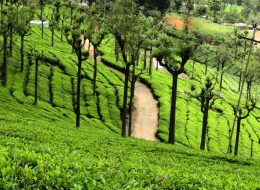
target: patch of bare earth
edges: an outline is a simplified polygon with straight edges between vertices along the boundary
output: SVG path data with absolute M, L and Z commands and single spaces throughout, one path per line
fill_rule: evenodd
M 137 81 L 135 85 L 135 102 L 134 100 L 135 107 L 133 121 L 133 127 L 132 136 L 138 138 L 144 139 L 147 140 L 155 141 L 157 140 L 155 136 L 157 130 L 158 120 L 158 111 L 157 102 L 154 98 L 150 89 L 145 85 Z
M 256 31 L 255 38 L 257 41 L 260 41 L 260 31 Z M 258 42 L 257 47 L 260 48 L 260 43 L 259 44 Z
M 168 16 L 166 17 L 165 18 L 165 22 L 169 25 L 174 27 L 179 30 L 183 30 L 185 26 L 184 25 L 184 19 L 180 18 L 170 17 L 172 16 Z M 189 19 L 188 22 L 189 22 L 188 24 L 188 28 L 191 29 L 193 25 L 194 22 L 193 19 Z

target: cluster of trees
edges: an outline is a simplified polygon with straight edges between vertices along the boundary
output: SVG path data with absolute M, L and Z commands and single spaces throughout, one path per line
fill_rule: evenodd
M 1 69 L 1 81 L 3 86 L 7 86 L 7 74 L 8 56 L 12 56 L 13 35 L 19 35 L 21 40 L 21 65 L 20 69 L 23 73 L 24 61 L 24 38 L 31 33 L 30 20 L 36 18 L 41 20 L 42 24 L 42 38 L 44 38 L 44 21 L 48 20 L 50 24 L 50 29 L 52 33 L 51 40 L 51 45 L 55 46 L 55 31 L 60 30 L 62 42 L 64 36 L 72 48 L 72 53 L 76 54 L 78 60 L 77 89 L 75 114 L 76 112 L 76 127 L 80 127 L 80 86 L 82 75 L 81 70 L 82 62 L 88 58 L 88 54 L 84 49 L 87 38 L 94 47 L 93 95 L 96 95 L 97 62 L 98 50 L 99 46 L 106 35 L 114 36 L 115 42 L 115 54 L 117 58 L 121 55 L 125 68 L 125 75 L 123 104 L 122 115 L 122 137 L 131 136 L 131 118 L 133 108 L 134 88 L 135 82 L 140 73 L 136 73 L 136 69 L 141 51 L 144 51 L 144 69 L 146 69 L 146 51 L 150 52 L 149 74 L 152 75 L 152 57 L 156 58 L 159 64 L 165 67 L 172 76 L 172 94 L 170 115 L 169 136 L 168 143 L 175 144 L 175 128 L 178 76 L 185 71 L 185 66 L 189 60 L 197 60 L 205 64 L 205 74 L 207 74 L 207 67 L 210 61 L 208 54 L 215 54 L 213 59 L 215 60 L 217 67 L 216 77 L 214 79 L 207 77 L 205 81 L 204 86 L 198 94 L 194 88 L 190 94 L 193 97 L 198 99 L 201 103 L 201 110 L 203 114 L 202 132 L 200 149 L 204 150 L 206 141 L 208 113 L 217 98 L 221 98 L 220 94 L 216 91 L 216 84 L 219 83 L 221 92 L 224 72 L 229 66 L 231 59 L 238 62 L 244 60 L 245 56 L 248 52 L 246 42 L 243 49 L 242 44 L 233 39 L 231 42 L 216 41 L 210 45 L 200 34 L 190 31 L 188 25 L 189 18 L 195 6 L 193 1 L 174 1 L 175 5 L 180 8 L 185 4 L 187 11 L 183 30 L 177 30 L 167 26 L 162 22 L 163 18 L 163 13 L 170 4 L 167 0 L 163 3 L 160 1 L 139 1 L 136 3 L 131 0 L 118 0 L 114 1 L 104 0 L 95 1 L 95 6 L 92 5 L 94 1 L 90 1 L 88 6 L 81 4 L 77 1 L 46 0 L 32 1 L 21 0 L 11 1 L 1 1 L 1 6 L 0 31 L 3 38 L 3 59 Z M 248 116 L 257 103 L 252 99 L 251 92 L 252 83 L 257 79 L 255 74 L 251 76 L 247 69 L 245 73 L 240 67 L 241 85 L 247 82 L 247 99 L 244 109 L 239 105 L 234 108 L 234 114 L 237 120 L 237 131 L 239 131 L 240 125 L 240 121 Z M 31 63 L 33 57 L 36 61 L 36 72 L 38 68 L 38 61 L 45 56 L 36 52 L 29 55 Z M 215 17 L 217 17 L 218 6 L 222 4 L 218 0 L 213 0 L 209 7 L 216 10 Z M 36 82 L 35 88 L 37 104 L 37 75 L 35 78 Z M 127 128 L 127 116 L 129 113 L 130 119 L 129 125 Z M 129 81 L 131 81 L 130 85 L 130 100 L 128 99 L 129 89 Z M 243 87 L 238 88 L 241 97 Z M 237 148 L 239 140 L 239 134 L 237 134 Z M 156 10 L 150 10 L 151 7 L 156 7 Z
M 256 22 L 260 23 L 260 4 L 259 0 L 248 0 L 244 1 L 240 0 L 224 0 L 226 1 L 218 0 L 171 0 L 171 10 L 179 12 L 189 12 L 196 16 L 203 16 L 207 18 L 211 19 L 215 22 L 226 22 L 230 23 L 241 22 L 246 22 L 250 24 Z M 242 10 L 239 8 L 236 6 L 241 6 Z M 228 6 L 230 7 L 227 10 L 226 7 Z

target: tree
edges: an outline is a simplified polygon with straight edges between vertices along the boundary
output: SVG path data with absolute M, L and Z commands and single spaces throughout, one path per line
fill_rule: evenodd
M 58 26 L 60 19 L 61 15 L 60 17 L 60 8 L 63 6 L 60 0 L 56 0 L 52 2 L 52 11 L 50 17 L 50 28 L 52 35 L 51 45 L 54 46 L 54 34 L 55 30 Z
M 239 107 L 237 111 L 236 107 L 233 107 L 234 111 L 235 118 L 236 116 L 237 118 L 237 126 L 236 137 L 235 146 L 234 155 L 237 156 L 238 152 L 239 140 L 240 132 L 240 128 L 241 122 L 242 120 L 247 118 L 250 114 L 251 110 L 252 112 L 253 110 L 256 106 L 256 100 L 250 98 L 250 104 L 246 104 L 245 108 L 243 108 Z
M 213 13 L 213 22 L 218 22 L 218 20 L 217 13 L 222 10 L 222 7 L 223 5 L 221 0 L 210 0 L 209 3 L 209 7 L 210 9 Z
M 169 8 L 170 4 L 170 0 L 138 0 L 138 4 L 139 6 L 143 6 L 144 7 L 146 12 L 150 10 L 157 10 L 161 12 L 161 13 L 165 13 L 168 8 Z
M 208 121 L 209 111 L 212 107 L 214 104 L 215 100 L 219 97 L 220 97 L 220 94 L 219 94 L 214 91 L 215 87 L 215 83 L 212 81 L 214 80 L 209 77 L 206 77 L 204 86 L 202 87 L 201 92 L 197 95 L 194 93 L 195 89 L 194 85 L 192 88 L 193 93 L 191 93 L 191 96 L 199 100 L 201 104 L 201 111 L 203 114 L 202 128 L 201 137 L 200 149 L 205 151 L 206 139 L 208 131 Z
M 6 86 L 7 84 L 7 59 L 8 39 L 9 24 L 8 19 L 8 7 L 3 7 L 1 10 L 0 29 L 0 31 L 3 37 L 3 49 L 2 47 L 3 53 L 3 59 L 1 69 L 1 80 L 2 86 Z
M 207 75 L 208 71 L 208 64 L 211 60 L 211 56 L 213 52 L 211 45 L 207 44 L 208 43 L 204 43 L 200 46 L 199 46 L 195 53 L 194 58 L 196 61 L 201 63 L 205 65 L 205 69 L 204 74 Z
M 41 21 L 41 28 L 42 40 L 44 37 L 44 23 L 47 19 L 47 15 L 46 17 L 44 13 L 44 9 L 46 2 L 46 0 L 39 0 L 40 9 L 40 13 L 39 17 Z
M 29 7 L 21 7 L 19 11 L 19 17 L 18 21 L 16 25 L 16 30 L 18 33 L 21 39 L 21 47 L 20 51 L 21 57 L 20 71 L 23 72 L 24 68 L 24 38 L 29 35 L 31 34 L 31 30 L 30 23 L 31 18 L 33 18 L 33 13 L 34 15 L 33 9 Z
M 165 67 L 172 76 L 172 91 L 171 106 L 170 117 L 169 136 L 168 143 L 173 144 L 175 143 L 175 128 L 176 124 L 175 123 L 176 111 L 177 89 L 178 79 L 178 75 L 184 72 L 184 68 L 189 59 L 193 56 L 194 52 L 198 46 L 195 36 L 189 31 L 187 29 L 183 31 L 177 31 L 174 29 L 166 27 L 165 32 L 158 37 L 158 39 L 155 50 L 154 55 L 161 65 Z
M 183 0 L 173 0 L 172 4 L 173 3 L 174 4 L 173 7 L 177 12 L 180 12 L 182 5 Z
M 78 60 L 78 64 L 77 83 L 77 91 L 76 95 L 77 99 L 76 106 L 76 127 L 79 128 L 80 126 L 80 94 L 81 86 L 80 88 L 81 80 L 81 74 L 82 62 L 87 59 L 87 55 L 84 55 L 82 51 L 82 49 L 84 46 L 85 42 L 87 38 L 85 35 L 81 35 L 85 33 L 84 29 L 82 29 L 82 27 L 84 19 L 84 15 L 83 15 L 79 13 L 75 13 L 72 21 L 72 25 L 67 25 L 64 30 L 64 33 L 68 42 L 72 47 L 73 48 L 76 55 L 77 55 Z
M 99 46 L 102 42 L 105 37 L 106 33 L 107 33 L 102 19 L 101 15 L 98 15 L 98 13 L 94 14 L 93 13 L 98 11 L 100 7 L 96 7 L 96 9 L 92 8 L 88 14 L 87 21 L 86 25 L 87 25 L 86 29 L 86 33 L 85 33 L 90 43 L 93 45 L 94 49 L 94 63 L 93 82 L 93 95 L 96 95 L 96 88 L 97 70 L 97 66 L 98 48 Z
M 63 41 L 63 35 L 64 25 L 67 20 L 70 16 L 68 11 L 66 7 L 62 7 L 61 9 L 60 18 L 61 25 L 60 30 L 61 35 L 60 37 L 62 43 Z
M 13 30 L 15 22 L 16 24 L 17 18 L 17 13 L 15 9 L 15 5 L 11 4 L 12 5 L 8 5 L 8 30 L 9 36 L 8 34 L 9 38 L 9 56 L 13 57 L 12 56 L 13 46 L 13 36 L 14 30 Z
M 108 24 L 108 28 L 110 32 L 114 37 L 121 51 L 122 56 L 125 67 L 124 91 L 123 105 L 122 114 L 122 130 L 121 135 L 126 138 L 126 129 L 127 109 L 128 81 L 130 73 L 130 66 L 132 66 L 137 58 L 137 53 L 141 47 L 142 41 L 136 40 L 137 39 L 144 37 L 142 31 L 144 31 L 139 29 L 142 25 L 142 21 L 140 19 L 140 12 L 137 11 L 137 5 L 133 1 L 129 0 L 116 0 L 115 2 L 110 4 L 110 10 L 108 14 L 106 23 Z M 129 52 L 130 57 L 131 58 L 127 57 Z
M 217 62 L 217 72 L 216 79 L 218 82 L 218 74 L 220 71 L 220 81 L 219 79 L 220 87 L 220 91 L 222 90 L 223 84 L 223 79 L 224 73 L 228 63 L 231 61 L 231 51 L 227 44 L 223 44 L 222 42 L 222 44 L 215 46 L 215 54 Z

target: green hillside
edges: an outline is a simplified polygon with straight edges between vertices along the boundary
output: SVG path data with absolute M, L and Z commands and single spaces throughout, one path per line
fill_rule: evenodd
M 236 104 L 237 100 L 238 78 L 231 74 L 225 72 L 222 93 L 223 98 L 218 99 L 209 113 L 207 143 L 205 152 L 199 150 L 201 134 L 202 116 L 200 109 L 200 102 L 190 96 L 191 86 L 196 86 L 198 92 L 203 85 L 204 77 L 204 66 L 199 63 L 195 64 L 194 80 L 191 80 L 193 64 L 190 60 L 185 67 L 185 73 L 179 77 L 178 90 L 176 124 L 176 141 L 174 145 L 167 144 L 170 110 L 172 77 L 164 68 L 158 71 L 153 67 L 151 77 L 147 69 L 143 70 L 143 58 L 139 60 L 136 72 L 144 72 L 140 76 L 139 80 L 150 88 L 155 98 L 158 102 L 159 112 L 158 129 L 156 135 L 158 141 L 147 141 L 131 137 L 121 138 L 121 114 L 123 106 L 124 86 L 124 65 L 121 57 L 116 62 L 114 42 L 112 35 L 106 35 L 99 49 L 102 56 L 98 62 L 97 71 L 97 92 L 94 96 L 92 90 L 94 61 L 90 59 L 83 61 L 81 75 L 81 128 L 75 128 L 75 118 L 77 82 L 77 57 L 65 38 L 61 41 L 61 32 L 55 29 L 55 46 L 51 47 L 51 32 L 48 28 L 44 28 L 44 39 L 41 39 L 41 27 L 33 26 L 31 35 L 25 37 L 25 66 L 24 72 L 20 72 L 20 37 L 14 34 L 13 55 L 8 57 L 7 82 L 7 87 L 0 86 L 0 189 L 152 189 L 260 189 L 260 125 L 260 107 L 259 102 L 249 117 L 242 122 L 238 157 L 227 155 L 228 139 L 234 115 L 232 106 Z M 30 63 L 29 56 L 32 50 L 44 55 L 45 59 L 39 62 L 38 95 L 38 104 L 34 105 L 36 62 L 34 56 Z M 210 67 L 208 72 L 213 76 L 216 69 Z M 0 60 L 3 60 L 3 51 L 0 51 Z M 0 43 L 4 40 L 1 34 Z M 232 142 L 234 146 L 235 135 Z
M 201 87 L 204 79 L 204 66 L 198 63 L 195 65 L 195 80 L 180 77 L 178 88 L 179 89 L 177 104 L 177 127 L 176 132 L 177 142 L 185 146 L 198 149 L 200 140 L 202 120 L 202 114 L 200 111 L 200 104 L 198 100 L 190 96 L 188 92 L 191 92 L 191 85 L 195 85 L 197 88 Z M 224 88 L 222 91 L 223 99 L 219 98 L 215 103 L 213 108 L 209 114 L 209 129 L 207 149 L 211 151 L 225 154 L 227 150 L 229 133 L 234 118 L 232 105 L 236 105 L 237 100 L 238 78 L 227 73 L 224 78 Z M 168 137 L 169 115 L 170 108 L 171 88 L 172 79 L 170 74 L 166 71 L 156 71 L 154 67 L 152 77 L 147 74 L 145 75 L 141 75 L 141 80 L 150 85 L 160 104 L 160 113 L 158 131 L 158 135 L 161 140 L 167 141 Z M 259 118 L 260 116 L 259 103 L 256 109 L 252 112 L 251 116 L 244 120 L 241 135 L 240 155 L 244 157 L 251 157 L 251 153 L 252 151 L 255 158 L 260 158 L 260 144 L 259 146 L 260 135 Z M 113 40 L 109 39 L 104 43 L 103 51 L 107 53 L 102 57 L 104 61 L 118 68 L 122 68 L 123 64 L 120 62 L 116 63 L 115 58 L 113 55 L 113 48 L 109 48 L 114 44 Z M 186 73 L 190 78 L 192 75 L 192 60 L 186 65 Z M 216 74 L 216 69 L 210 68 L 208 72 L 212 75 Z M 139 68 L 141 70 L 143 67 L 141 61 Z

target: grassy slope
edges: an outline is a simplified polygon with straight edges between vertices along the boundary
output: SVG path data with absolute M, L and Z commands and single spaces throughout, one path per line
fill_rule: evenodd
M 237 83 L 238 79 L 234 75 L 225 74 L 222 93 L 224 97 L 223 101 L 220 99 L 215 102 L 213 109 L 209 113 L 209 131 L 208 135 L 209 141 L 207 145 L 208 150 L 224 154 L 227 152 L 228 142 L 229 131 L 231 128 L 234 116 L 233 115 L 233 109 L 231 105 L 236 105 L 238 84 Z M 200 111 L 200 104 L 198 100 L 190 97 L 185 93 L 179 92 L 177 102 L 177 116 L 176 121 L 177 125 L 176 134 L 177 142 L 185 146 L 197 149 L 199 148 L 201 134 L 202 114 Z M 141 76 L 141 79 L 151 86 L 160 104 L 159 123 L 158 135 L 162 140 L 167 141 L 168 137 L 168 133 L 170 104 L 169 105 L 171 94 L 171 76 L 165 71 L 155 71 L 155 68 L 151 77 L 146 74 Z M 259 145 L 260 135 L 259 118 L 260 114 L 259 103 L 257 107 L 252 113 L 251 116 L 242 122 L 239 151 L 240 156 L 251 157 L 251 150 L 255 158 L 260 158 L 260 143 Z M 193 84 L 197 87 L 198 91 L 202 84 L 204 76 L 204 66 L 196 63 L 195 70 L 195 80 L 187 80 L 179 77 L 178 90 L 189 92 L 191 84 Z M 112 39 L 107 39 L 107 41 L 102 48 L 105 53 L 103 59 L 111 64 L 122 68 L 123 66 L 122 62 L 116 63 L 113 53 L 113 45 L 114 43 Z M 186 66 L 186 72 L 190 77 L 192 74 L 192 60 Z M 209 68 L 209 73 L 214 74 L 216 72 L 214 68 Z M 140 63 L 139 69 L 142 68 L 142 63 Z M 232 139 L 235 140 L 235 134 Z
M 195 189 L 201 187 L 209 189 L 219 189 L 223 188 L 230 189 L 253 189 L 260 186 L 258 164 L 253 160 L 245 160 L 205 153 L 187 148 L 180 145 L 173 146 L 156 142 L 149 142 L 133 139 L 122 139 L 117 133 L 119 129 L 116 124 L 119 120 L 119 108 L 122 104 L 122 76 L 99 63 L 98 86 L 99 95 L 97 99 L 91 96 L 91 62 L 85 62 L 83 68 L 83 89 L 82 125 L 81 129 L 75 129 L 73 106 L 73 89 L 71 81 L 75 80 L 76 70 L 75 57 L 70 54 L 70 47 L 58 42 L 54 48 L 49 47 L 50 42 L 46 40 L 39 43 L 39 49 L 43 46 L 47 55 L 59 58 L 65 70 L 55 67 L 51 83 L 54 96 L 54 105 L 50 105 L 49 88 L 50 68 L 41 63 L 40 70 L 40 100 L 38 106 L 33 106 L 33 65 L 22 75 L 18 70 L 19 66 L 18 41 L 15 47 L 14 56 L 9 61 L 9 67 L 8 88 L 0 87 L 0 186 L 5 189 L 24 189 L 71 188 L 78 189 L 82 188 L 97 189 L 139 189 L 144 188 L 165 189 L 176 188 Z M 33 36 L 27 39 L 26 43 L 37 48 L 39 29 L 35 28 Z M 163 92 L 169 92 L 169 87 L 162 86 Z M 170 77 L 163 73 L 157 77 Z M 167 114 L 167 105 L 163 113 L 162 109 L 161 114 Z M 168 104 L 168 95 L 164 104 Z M 116 133 L 111 132 L 109 128 L 113 129 Z M 26 97 L 24 90 L 28 93 Z M 47 34 L 49 40 L 49 30 Z
M 199 18 L 195 17 L 196 18 L 192 18 L 192 30 L 196 31 L 203 34 L 203 35 L 207 35 L 219 38 L 222 37 L 226 37 L 222 35 L 225 35 L 232 33 L 234 27 L 228 26 L 224 26 L 219 24 L 213 23 L 212 22 L 208 20 L 203 18 Z M 174 13 L 169 14 L 171 15 L 166 16 L 167 21 L 168 20 L 175 19 L 181 19 L 183 18 L 179 15 Z

